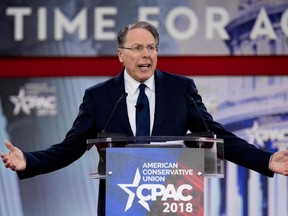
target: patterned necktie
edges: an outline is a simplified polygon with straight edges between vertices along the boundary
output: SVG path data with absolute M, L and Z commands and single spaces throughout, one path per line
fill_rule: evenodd
M 139 86 L 140 92 L 137 100 L 136 111 L 136 136 L 150 136 L 150 119 L 149 102 L 145 92 L 146 85 L 144 84 L 140 84 Z

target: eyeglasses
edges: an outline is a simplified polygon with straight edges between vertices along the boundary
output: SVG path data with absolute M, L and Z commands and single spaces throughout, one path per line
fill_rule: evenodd
M 142 53 L 144 50 L 146 48 L 149 53 L 153 53 L 158 51 L 158 47 L 156 46 L 149 45 L 145 47 L 145 46 L 141 45 L 135 45 L 137 46 L 129 47 L 118 47 L 121 49 L 127 49 L 135 52 Z

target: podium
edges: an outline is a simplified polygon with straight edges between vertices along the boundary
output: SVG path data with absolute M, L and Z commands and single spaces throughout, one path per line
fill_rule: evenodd
M 201 137 L 185 136 L 161 136 L 139 137 L 130 137 L 120 136 L 114 137 L 91 139 L 87 140 L 87 149 L 90 161 L 90 177 L 93 179 L 106 179 L 106 216 L 129 215 L 184 215 L 195 215 L 199 216 L 204 215 L 204 178 L 224 178 L 224 148 L 222 139 Z

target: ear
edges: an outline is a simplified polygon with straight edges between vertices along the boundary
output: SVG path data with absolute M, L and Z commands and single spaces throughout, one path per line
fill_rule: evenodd
M 118 48 L 118 58 L 121 64 L 122 62 L 123 64 L 123 59 L 122 54 L 123 56 L 122 50 Z

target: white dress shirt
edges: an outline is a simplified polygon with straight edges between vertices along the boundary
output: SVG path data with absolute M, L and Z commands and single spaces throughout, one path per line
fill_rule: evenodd
M 135 137 L 136 131 L 136 110 L 135 106 L 136 106 L 139 93 L 139 88 L 138 88 L 141 83 L 135 80 L 127 73 L 126 69 L 125 68 L 124 74 L 125 92 L 129 94 L 127 96 L 126 98 L 127 108 L 130 125 L 134 135 Z M 154 121 L 155 105 L 155 84 L 154 73 L 149 79 L 144 82 L 144 83 L 147 87 L 145 89 L 145 93 L 147 96 L 149 101 L 150 119 L 150 134 L 151 136 Z

